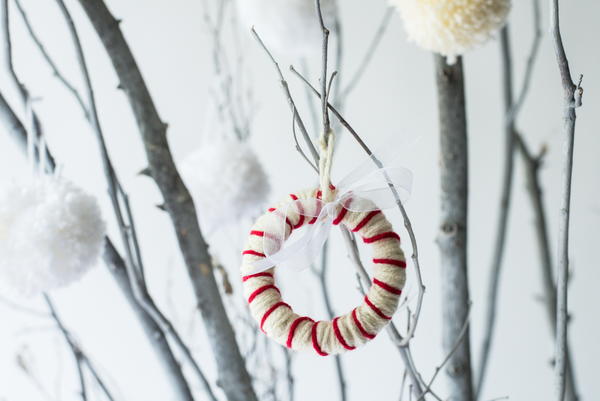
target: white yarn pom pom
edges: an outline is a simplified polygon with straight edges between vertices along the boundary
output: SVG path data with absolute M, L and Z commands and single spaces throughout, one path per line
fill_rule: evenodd
M 238 7 L 242 21 L 249 28 L 254 26 L 261 37 L 269 48 L 277 52 L 299 57 L 319 53 L 322 39 L 322 33 L 314 0 L 237 0 Z M 333 31 L 333 24 L 336 7 L 334 0 L 321 0 L 321 8 L 326 26 Z
M 462 54 L 474 47 L 487 41 L 495 31 L 504 25 L 511 4 L 510 0 L 391 0 L 392 4 L 396 6 L 400 12 L 409 38 L 425 49 L 442 54 L 452 62 L 457 56 Z
M 77 280 L 95 265 L 102 249 L 105 227 L 96 199 L 65 179 L 52 176 L 37 176 L 25 183 L 11 183 L 0 194 L 0 283 L 5 290 L 24 296 L 31 296 L 67 285 Z
M 226 139 L 204 145 L 187 157 L 181 164 L 181 173 L 196 203 L 200 219 L 209 232 L 220 226 L 237 222 L 241 218 L 252 218 L 262 210 L 269 194 L 270 186 L 266 175 L 258 158 L 248 143 L 236 140 Z

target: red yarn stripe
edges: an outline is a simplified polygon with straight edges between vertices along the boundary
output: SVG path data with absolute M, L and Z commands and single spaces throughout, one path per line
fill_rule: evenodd
M 346 200 L 346 201 L 340 212 L 336 218 L 333 222 L 333 225 L 339 225 L 349 210 L 345 208 L 350 204 L 351 200 L 350 198 Z
M 384 264 L 393 265 L 402 268 L 406 268 L 406 262 L 404 261 L 392 259 L 373 259 L 373 263 L 378 264 Z
M 397 295 L 401 295 L 402 291 L 401 290 L 390 285 L 375 278 L 373 281 L 374 284 L 391 293 Z
M 371 211 L 367 216 L 365 216 L 361 222 L 351 231 L 356 232 L 363 228 L 366 224 L 368 224 L 371 219 L 378 214 L 381 213 L 381 210 L 375 210 Z
M 305 218 L 303 213 L 305 212 L 301 203 L 298 203 L 299 214 L 299 218 L 298 222 L 294 227 L 293 225 L 293 229 L 296 229 L 302 226 L 304 223 Z M 294 194 L 290 194 L 290 196 L 294 201 L 298 200 L 298 197 Z
M 358 319 L 356 312 L 356 307 L 352 312 L 352 317 L 354 321 L 355 324 L 363 336 L 369 339 L 371 339 L 375 338 L 375 335 L 368 333 L 364 328 Z
M 250 233 L 250 235 L 261 236 L 259 237 L 264 237 L 264 231 L 260 231 L 252 230 Z
M 300 317 L 295 320 L 292 324 L 290 328 L 286 345 L 288 348 L 292 348 L 292 344 L 295 331 L 299 324 L 303 322 L 304 321 L 313 321 L 310 317 L 304 316 L 305 317 Z
M 252 255 L 261 257 L 265 257 L 266 255 L 262 253 L 252 250 L 246 250 L 242 252 L 242 255 Z
M 400 237 L 397 233 L 393 232 L 386 232 L 374 236 L 372 237 L 364 237 L 363 240 L 366 243 L 372 243 L 385 239 L 395 239 L 399 241 L 400 241 Z
M 293 230 L 293 226 L 287 217 L 286 218 L 286 225 L 287 223 L 290 227 L 290 230 Z M 268 212 L 273 212 L 277 210 L 276 208 L 270 208 L 269 207 Z
M 335 317 L 333 321 L 333 327 L 334 333 L 337 339 L 343 347 L 347 350 L 353 350 L 356 348 L 353 346 L 349 346 L 343 337 L 338 325 L 337 321 L 339 320 L 339 317 Z
M 391 317 L 384 314 L 377 306 L 372 303 L 368 297 L 369 296 L 365 296 L 364 300 L 369 307 L 380 317 L 386 320 L 391 320 Z
M 270 315 L 272 313 L 278 308 L 281 306 L 286 306 L 284 307 L 290 308 L 290 307 L 287 303 L 283 302 L 277 302 L 266 311 L 263 316 L 260 323 L 260 330 L 264 332 L 263 326 L 267 319 Z
M 242 278 L 243 282 L 244 282 L 252 278 L 259 277 L 273 277 L 273 274 L 268 272 L 263 272 L 254 274 L 246 276 L 245 276 Z
M 311 335 L 312 343 L 314 349 L 317 353 L 318 355 L 323 356 L 328 356 L 328 353 L 323 352 L 318 343 L 317 334 L 317 327 L 320 322 L 318 321 L 313 324 L 311 331 Z
M 273 289 L 280 293 L 280 290 L 274 285 L 266 285 L 261 287 L 256 290 L 250 295 L 248 299 L 248 303 L 250 303 L 258 296 L 264 292 L 268 290 Z

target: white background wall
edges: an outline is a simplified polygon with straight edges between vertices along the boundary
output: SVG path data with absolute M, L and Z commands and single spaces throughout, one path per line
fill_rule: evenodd
M 407 206 L 418 237 L 427 292 L 421 322 L 413 347 L 415 359 L 425 377 L 429 377 L 443 357 L 440 348 L 439 260 L 435 243 L 438 211 L 438 167 L 437 120 L 431 55 L 406 42 L 399 18 L 395 17 L 363 81 L 349 100 L 347 114 L 352 124 L 372 146 L 395 146 L 400 161 L 415 173 L 413 195 Z M 584 73 L 584 107 L 579 111 L 575 156 L 572 222 L 571 342 L 582 400 L 596 400 L 600 389 L 595 368 L 600 357 L 598 313 L 600 274 L 596 268 L 600 217 L 598 174 L 600 80 L 597 75 L 600 63 L 597 45 L 599 4 L 593 0 L 561 1 L 565 44 L 574 74 Z M 205 123 L 209 88 L 211 84 L 210 43 L 203 27 L 201 1 L 108 1 L 115 15 L 123 19 L 122 27 L 140 65 L 162 117 L 170 124 L 169 137 L 176 159 L 184 158 L 199 142 Z M 136 126 L 107 57 L 76 1 L 69 1 L 86 50 L 109 149 L 124 184 L 131 195 L 148 271 L 149 284 L 160 304 L 192 340 L 203 367 L 214 380 L 213 361 L 200 324 L 194 323 L 190 289 L 174 241 L 168 217 L 153 206 L 162 202 L 153 182 L 135 175 L 146 163 Z M 553 396 L 552 343 L 544 309 L 538 299 L 542 293 L 540 269 L 534 237 L 532 213 L 525 190 L 521 163 L 518 164 L 502 281 L 497 330 L 484 400 L 507 395 L 513 400 L 549 399 Z M 470 267 L 474 361 L 478 361 L 489 269 L 498 207 L 503 143 L 502 134 L 498 43 L 494 41 L 466 56 L 471 173 L 470 182 Z M 79 283 L 54 295 L 61 314 L 124 400 L 171 400 L 171 392 L 138 326 L 103 265 Z M 17 68 L 26 84 L 41 100 L 37 105 L 53 151 L 64 166 L 66 175 L 100 198 L 107 217 L 111 215 L 96 144 L 75 103 L 51 75 L 18 22 L 13 26 Z M 314 183 L 314 177 L 294 151 L 290 130 L 290 116 L 273 71 L 252 39 L 245 37 L 258 107 L 252 140 L 272 180 L 272 199 Z M 71 358 L 57 350 L 62 341 L 48 320 L 32 317 L 0 304 L 0 399 L 33 401 L 45 399 L 15 365 L 15 353 L 24 351 L 33 358 L 36 370 L 54 392 L 56 377 L 69 378 L 72 374 Z M 561 152 L 561 91 L 551 43 L 545 34 L 531 92 L 518 124 L 533 149 L 549 146 L 542 175 L 553 246 L 557 227 Z M 397 400 L 402 369 L 399 356 L 383 334 L 370 345 L 343 357 L 351 400 Z M 385 9 L 384 1 L 341 0 L 346 44 L 344 74 L 355 70 Z M 58 9 L 52 1 L 26 0 L 22 1 L 48 49 L 68 76 L 81 86 L 73 52 Z M 336 399 L 332 360 L 301 354 L 295 359 L 297 400 Z M 338 236 L 333 236 L 330 280 L 336 308 L 340 313 L 358 302 L 353 275 Z M 532 35 L 530 1 L 516 1 L 510 21 L 514 48 L 515 74 L 519 85 Z M 324 317 L 316 281 L 308 272 L 284 277 L 284 291 L 297 310 Z M 5 135 L 0 135 L 0 178 L 4 182 L 24 171 L 22 156 Z M 362 156 L 357 146 L 344 136 L 341 141 L 334 172 L 339 179 Z M 225 259 L 232 276 L 236 277 L 237 246 L 228 246 Z M 239 243 L 250 222 L 221 235 Z M 74 382 L 52 399 L 77 400 Z M 0 89 L 15 99 L 9 80 L 3 72 Z M 42 310 L 39 300 L 16 302 Z M 398 213 L 389 213 L 398 229 L 402 227 Z M 291 78 L 293 89 L 301 100 L 305 95 Z M 439 393 L 443 395 L 443 380 L 438 380 Z M 549 18 L 544 4 L 544 26 Z M 296 60 L 281 59 L 284 66 Z M 112 233 L 116 225 L 109 217 Z

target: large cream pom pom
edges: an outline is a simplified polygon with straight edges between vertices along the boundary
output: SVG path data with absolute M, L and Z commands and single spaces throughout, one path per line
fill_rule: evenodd
M 283 53 L 296 57 L 300 57 L 319 53 L 322 34 L 314 0 L 238 0 L 237 4 L 243 24 L 249 28 L 254 26 L 268 47 L 279 53 Z M 336 8 L 335 0 L 321 0 L 321 8 L 327 28 L 332 30 Z
M 200 220 L 207 231 L 214 231 L 221 226 L 238 222 L 242 218 L 253 218 L 264 208 L 270 189 L 268 178 L 257 156 L 248 142 L 235 139 L 224 139 L 203 145 L 181 162 L 181 174 L 193 197 L 197 207 Z
M 105 231 L 105 225 L 95 198 L 85 193 L 72 183 L 63 178 L 51 176 L 37 176 L 24 183 L 13 182 L 0 193 L 0 283 L 4 290 L 20 295 L 31 296 L 67 285 L 77 280 L 96 264 L 102 248 Z
M 425 49 L 442 54 L 451 61 L 472 48 L 485 42 L 490 38 L 492 34 L 504 25 L 511 4 L 510 0 L 391 0 L 392 4 L 396 6 L 402 17 L 409 38 Z

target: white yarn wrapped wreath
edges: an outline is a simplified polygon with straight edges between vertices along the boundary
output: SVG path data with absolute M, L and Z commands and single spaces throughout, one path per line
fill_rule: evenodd
M 314 200 L 321 199 L 321 191 L 314 189 L 289 196 L 298 205 L 294 208 L 285 207 L 290 201 L 283 202 L 271 209 L 257 220 L 251 231 L 243 257 L 241 269 L 244 292 L 252 315 L 264 333 L 279 343 L 293 350 L 313 350 L 319 355 L 324 356 L 341 353 L 352 350 L 374 338 L 388 323 L 397 309 L 405 282 L 406 261 L 400 246 L 400 238 L 382 212 L 374 206 L 370 211 L 359 212 L 348 210 L 349 204 L 337 204 L 332 224 L 337 225 L 341 224 L 362 237 L 364 242 L 372 245 L 374 270 L 372 284 L 360 305 L 347 314 L 335 318 L 331 321 L 316 321 L 307 316 L 299 316 L 283 301 L 279 289 L 275 286 L 274 268 L 262 272 L 251 274 L 254 269 L 254 263 L 266 257 L 265 239 L 276 235 L 277 226 L 273 224 L 272 214 L 282 213 L 284 209 L 285 227 L 284 241 L 288 239 L 291 233 L 303 226 L 315 224 L 317 217 L 306 217 L 319 215 L 317 208 L 322 204 Z

